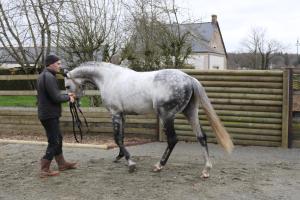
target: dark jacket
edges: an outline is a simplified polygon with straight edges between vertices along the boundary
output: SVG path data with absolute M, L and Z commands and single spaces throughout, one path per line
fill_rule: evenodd
M 44 120 L 52 118 L 57 118 L 61 116 L 61 103 L 69 101 L 69 96 L 66 94 L 61 94 L 61 93 L 58 86 L 58 81 L 56 77 L 56 73 L 53 71 L 49 69 L 45 68 L 41 74 L 39 76 L 37 80 L 38 108 L 38 116 L 40 120 Z

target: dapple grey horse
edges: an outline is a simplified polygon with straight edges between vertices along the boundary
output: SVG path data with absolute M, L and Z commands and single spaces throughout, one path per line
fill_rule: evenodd
M 130 155 L 124 144 L 124 125 L 125 121 L 124 116 L 127 114 L 139 114 L 154 113 L 158 115 L 163 126 L 167 139 L 167 147 L 160 161 L 154 167 L 154 171 L 160 171 L 167 162 L 170 155 L 178 140 L 175 133 L 174 122 L 175 114 L 181 112 L 184 114 L 191 125 L 193 131 L 201 145 L 204 154 L 205 162 L 205 166 L 202 172 L 202 177 L 209 177 L 209 171 L 212 166 L 209 156 L 206 135 L 203 131 L 200 125 L 198 115 L 198 109 L 200 102 L 205 112 L 218 141 L 224 148 L 227 152 L 231 152 L 233 148 L 232 140 L 220 121 L 211 104 L 205 90 L 198 80 L 176 69 L 166 69 L 148 72 L 137 72 L 127 68 L 104 62 L 88 62 L 82 64 L 69 72 L 65 73 L 65 86 L 68 92 L 74 92 L 79 99 L 83 94 L 83 86 L 87 81 L 98 87 L 103 103 L 107 109 L 112 115 L 112 119 L 115 143 L 119 146 L 120 151 L 115 161 L 120 160 L 124 156 L 128 162 L 129 170 L 134 171 L 136 167 L 136 163 L 132 160 Z

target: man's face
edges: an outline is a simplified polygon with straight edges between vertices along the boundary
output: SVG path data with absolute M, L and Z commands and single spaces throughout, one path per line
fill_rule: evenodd
M 59 59 L 58 61 L 48 66 L 52 68 L 50 69 L 52 69 L 57 72 L 60 72 L 61 66 L 61 62 Z

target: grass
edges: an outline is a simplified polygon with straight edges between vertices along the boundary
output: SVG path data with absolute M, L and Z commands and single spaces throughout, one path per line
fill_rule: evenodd
M 0 107 L 36 107 L 37 100 L 35 96 L 0 96 Z M 81 106 L 84 107 L 88 107 L 90 102 L 88 97 L 83 97 L 81 100 Z M 63 103 L 63 106 L 66 107 L 69 105 L 67 103 Z

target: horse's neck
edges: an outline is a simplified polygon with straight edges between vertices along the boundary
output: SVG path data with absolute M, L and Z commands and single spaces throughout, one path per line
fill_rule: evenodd
M 97 76 L 97 73 L 94 67 L 82 67 L 80 68 L 75 68 L 75 69 L 71 71 L 71 78 L 79 78 L 89 82 L 95 85 L 96 85 L 95 77 Z
M 123 73 L 125 69 L 121 67 L 106 63 L 106 65 L 103 65 L 98 67 L 92 66 L 88 66 L 77 68 L 74 70 L 71 76 L 75 78 L 81 78 L 89 81 L 95 84 L 99 87 L 99 86 L 104 84 L 106 81 L 110 81 L 112 78 L 117 76 L 121 73 Z

